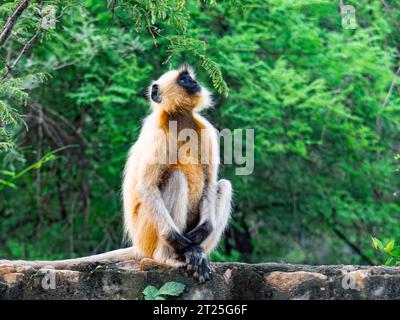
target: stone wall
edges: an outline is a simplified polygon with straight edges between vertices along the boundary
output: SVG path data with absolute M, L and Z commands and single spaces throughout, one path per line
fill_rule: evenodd
M 164 269 L 153 267 L 148 270 L 140 271 L 138 261 L 127 259 L 116 260 L 109 259 L 96 261 L 92 260 L 75 263 L 33 262 L 0 260 L 0 299 L 143 299 L 142 292 L 147 285 L 154 285 L 159 288 L 168 281 L 176 281 L 186 284 L 186 290 L 178 299 L 324 299 L 400 299 L 400 268 L 380 267 L 341 266 L 315 266 L 274 263 L 251 264 L 237 263 L 213 263 L 212 267 L 214 271 L 212 280 L 204 284 L 200 284 L 187 275 L 183 269 Z

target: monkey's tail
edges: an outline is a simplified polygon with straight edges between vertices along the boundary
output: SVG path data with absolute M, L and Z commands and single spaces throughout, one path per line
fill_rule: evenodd
M 30 266 L 35 268 L 52 267 L 58 269 L 67 268 L 75 265 L 88 263 L 107 262 L 118 262 L 132 260 L 137 260 L 140 258 L 138 254 L 135 253 L 134 247 L 128 247 L 130 248 L 125 248 L 111 251 L 104 253 L 90 256 L 72 259 L 59 260 L 51 261 L 35 261 L 13 260 L 0 260 L 0 265 L 7 265 Z

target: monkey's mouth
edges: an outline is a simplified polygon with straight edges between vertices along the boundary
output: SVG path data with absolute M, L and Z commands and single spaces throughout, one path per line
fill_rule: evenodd
M 200 92 L 201 90 L 201 86 L 197 83 L 193 85 L 184 89 L 190 94 L 195 94 Z

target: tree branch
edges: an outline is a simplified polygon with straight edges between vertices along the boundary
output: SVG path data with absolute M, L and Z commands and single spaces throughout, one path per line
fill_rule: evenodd
M 352 248 L 355 253 L 356 253 L 364 260 L 370 265 L 374 265 L 374 264 L 362 251 L 343 234 L 340 230 L 333 226 L 332 225 L 332 229 L 335 234 L 349 246 Z
M 2 46 L 9 36 L 10 35 L 13 28 L 18 19 L 26 8 L 27 8 L 29 4 L 29 0 L 22 0 L 17 7 L 13 13 L 8 19 L 0 34 L 0 47 Z

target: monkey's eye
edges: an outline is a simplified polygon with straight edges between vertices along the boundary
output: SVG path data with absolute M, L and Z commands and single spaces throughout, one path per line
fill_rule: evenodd
M 185 75 L 183 75 L 180 77 L 179 82 L 182 84 L 188 84 L 189 82 L 189 78 L 188 76 L 184 74 Z
M 178 81 L 179 81 L 180 84 L 184 86 L 187 85 L 192 85 L 197 83 L 196 81 L 192 79 L 192 78 L 189 74 L 185 73 L 181 75 Z

